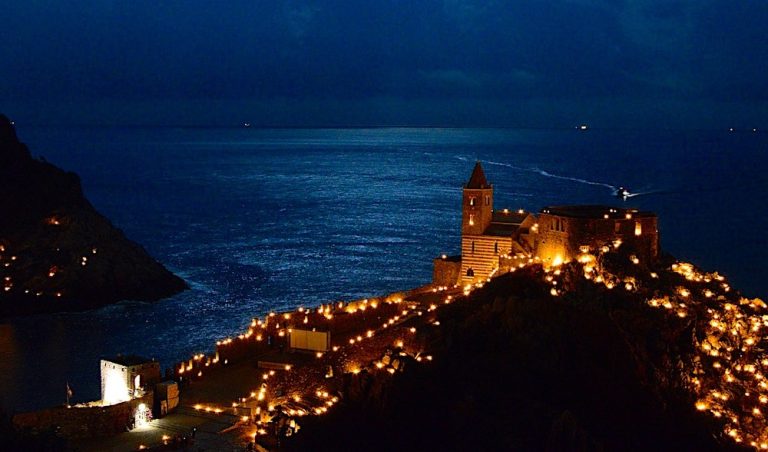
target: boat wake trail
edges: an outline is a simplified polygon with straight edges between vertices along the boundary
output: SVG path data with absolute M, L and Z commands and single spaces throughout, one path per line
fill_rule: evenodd
M 618 187 L 610 184 L 574 177 L 559 175 L 534 167 L 527 168 L 501 162 L 489 161 L 484 162 L 491 165 L 503 166 L 522 171 L 535 173 L 545 177 L 569 181 L 588 185 L 601 186 L 610 189 L 613 194 L 618 193 Z M 467 159 L 461 158 L 463 160 Z
M 543 176 L 553 178 L 572 181 L 584 184 L 598 186 L 602 186 L 610 189 L 614 192 L 618 191 L 618 187 L 609 184 L 578 178 L 553 174 L 546 171 L 534 168 L 532 170 Z

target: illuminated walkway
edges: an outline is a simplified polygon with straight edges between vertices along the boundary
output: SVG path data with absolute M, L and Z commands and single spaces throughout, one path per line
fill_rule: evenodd
M 171 443 L 176 436 L 182 436 L 191 437 L 193 428 L 197 429 L 194 440 L 190 445 L 190 450 L 228 451 L 233 450 L 242 450 L 243 444 L 237 432 L 219 433 L 233 425 L 239 419 L 229 415 L 219 415 L 202 412 L 198 412 L 193 409 L 181 408 L 164 418 L 153 420 L 149 426 L 136 429 L 113 437 L 80 441 L 72 445 L 78 450 L 87 451 L 123 452 L 140 450 L 141 446 L 158 445 L 165 443 Z

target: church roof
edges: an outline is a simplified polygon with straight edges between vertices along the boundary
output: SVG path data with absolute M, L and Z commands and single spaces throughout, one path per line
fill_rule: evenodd
M 481 161 L 477 161 L 470 178 L 465 188 L 470 189 L 482 189 L 491 187 L 486 178 L 480 162 Z
M 483 235 L 496 236 L 503 236 L 508 237 L 513 235 L 517 232 L 521 225 L 530 215 L 531 213 L 515 211 L 504 210 L 500 211 L 493 211 L 492 220 L 490 224 L 483 233 Z
M 512 237 L 519 228 L 520 224 L 504 223 L 491 223 L 486 229 L 483 233 L 483 235 L 487 236 L 491 236 Z
M 625 218 L 625 214 L 631 214 L 635 217 L 656 217 L 655 213 L 628 208 L 599 205 L 562 205 L 560 206 L 549 206 L 541 209 L 541 213 L 554 215 L 573 218 L 600 219 L 608 215 L 608 218 Z
M 531 214 L 527 212 L 513 211 L 506 209 L 504 210 L 494 210 L 492 216 L 492 223 L 516 224 L 519 225 Z

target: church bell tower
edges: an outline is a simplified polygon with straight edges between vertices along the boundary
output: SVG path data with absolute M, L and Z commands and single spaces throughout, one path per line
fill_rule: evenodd
M 493 186 L 489 184 L 486 178 L 480 162 L 478 161 L 475 166 L 469 180 L 463 189 L 462 218 L 462 236 L 473 235 L 482 235 L 491 222 L 493 213 Z

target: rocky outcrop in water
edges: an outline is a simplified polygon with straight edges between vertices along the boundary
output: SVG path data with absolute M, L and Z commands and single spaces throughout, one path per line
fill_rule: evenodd
M 88 309 L 124 300 L 154 301 L 178 293 L 187 287 L 184 281 L 170 272 L 153 258 L 139 245 L 131 241 L 105 217 L 98 213 L 83 195 L 79 178 L 76 174 L 64 171 L 49 163 L 32 158 L 27 147 L 18 140 L 13 126 L 6 116 L 0 115 L 0 316 Z

